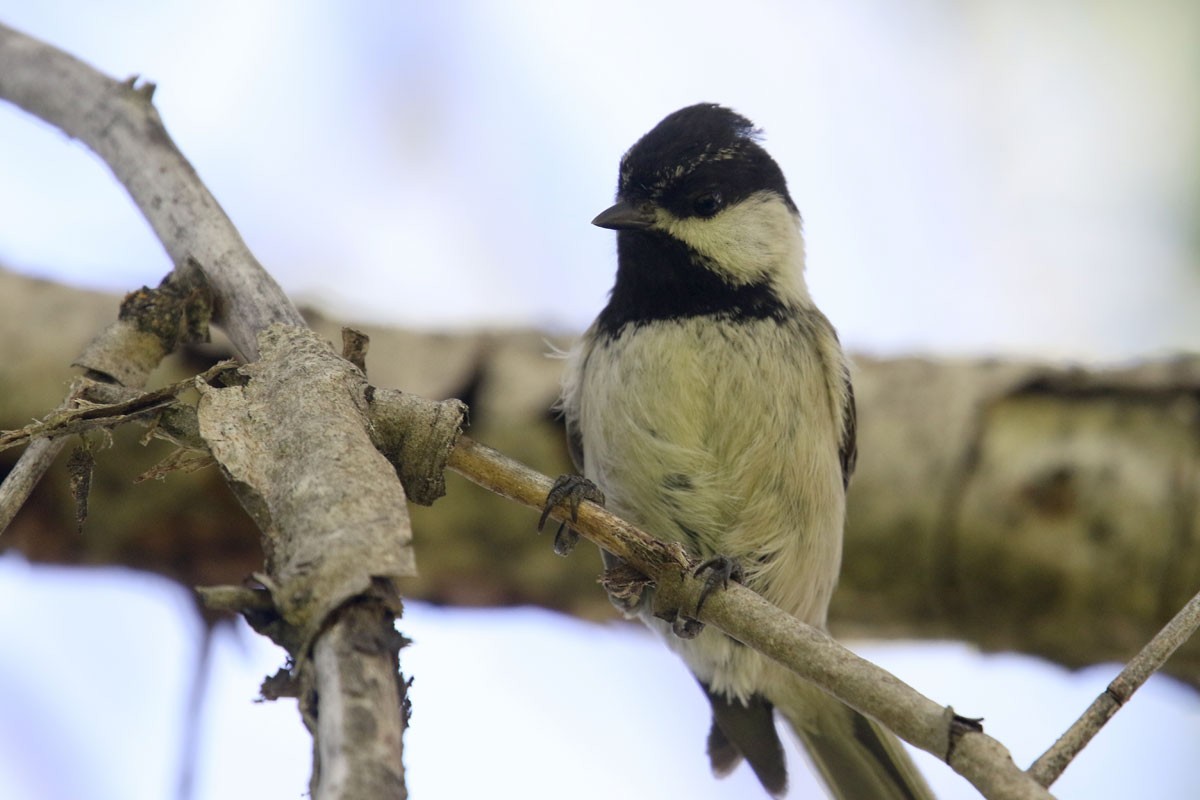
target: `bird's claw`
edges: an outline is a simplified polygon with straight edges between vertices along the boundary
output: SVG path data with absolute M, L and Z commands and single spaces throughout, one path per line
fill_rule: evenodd
M 571 522 L 577 521 L 579 508 L 583 500 L 588 500 L 603 506 L 605 499 L 603 492 L 591 481 L 579 475 L 563 475 L 558 477 L 549 492 L 537 526 L 538 532 L 542 531 L 552 511 L 559 506 L 569 509 Z M 556 532 L 554 542 L 555 553 L 561 556 L 568 556 L 578 542 L 579 534 L 566 522 L 561 522 Z
M 565 557 L 571 554 L 577 544 L 580 537 L 576 531 L 565 523 L 560 523 L 554 538 L 553 548 L 556 555 Z
M 680 614 L 672 621 L 672 631 L 677 638 L 686 639 L 692 639 L 696 638 L 705 626 L 699 620 Z
M 695 639 L 705 627 L 704 623 L 692 617 L 688 616 L 673 608 L 655 608 L 653 614 L 670 625 L 672 633 L 677 637 L 683 639 Z
M 739 561 L 729 556 L 717 555 L 702 562 L 693 569 L 693 577 L 700 577 L 702 573 L 707 573 L 698 599 L 695 613 L 698 616 L 705 602 L 714 591 L 727 588 L 730 580 L 741 583 L 744 576 L 744 571 Z

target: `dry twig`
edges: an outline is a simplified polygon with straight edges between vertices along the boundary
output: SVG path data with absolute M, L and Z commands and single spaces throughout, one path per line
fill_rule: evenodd
M 1124 668 L 1075 723 L 1041 756 L 1028 768 L 1028 773 L 1043 786 L 1051 786 L 1071 762 L 1112 717 L 1152 675 L 1160 669 L 1174 651 L 1192 636 L 1200 626 L 1200 594 L 1196 594 Z

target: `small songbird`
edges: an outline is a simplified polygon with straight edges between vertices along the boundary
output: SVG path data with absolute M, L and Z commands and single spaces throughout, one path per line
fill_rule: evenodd
M 823 627 L 840 568 L 846 491 L 856 460 L 856 412 L 847 364 L 833 327 L 812 301 L 804 279 L 805 254 L 799 214 L 779 167 L 759 143 L 760 134 L 746 118 L 718 104 L 698 104 L 671 113 L 621 158 L 616 202 L 592 221 L 617 233 L 618 267 L 609 302 L 567 358 L 561 402 L 572 457 L 583 476 L 602 492 L 608 509 L 663 539 L 675 541 L 806 623 Z M 714 774 L 724 776 L 746 759 L 768 793 L 781 797 L 787 789 L 786 763 L 773 716 L 778 710 L 793 729 L 835 797 L 850 800 L 932 797 L 897 738 L 787 670 L 714 629 L 664 621 L 651 614 L 648 593 L 626 610 L 660 633 L 691 669 L 711 703 L 714 718 L 706 745 Z

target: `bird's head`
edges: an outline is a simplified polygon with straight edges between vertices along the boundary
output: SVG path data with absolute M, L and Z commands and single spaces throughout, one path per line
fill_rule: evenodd
M 592 224 L 619 231 L 619 240 L 666 236 L 687 247 L 694 264 L 718 274 L 722 280 L 734 286 L 768 283 L 780 288 L 803 269 L 803 248 L 798 211 L 789 194 L 782 171 L 758 141 L 760 133 L 748 119 L 718 104 L 692 105 L 670 114 L 631 147 L 621 160 L 617 202 L 594 219 Z

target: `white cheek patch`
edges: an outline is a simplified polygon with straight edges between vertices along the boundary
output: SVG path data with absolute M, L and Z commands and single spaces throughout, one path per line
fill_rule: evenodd
M 803 242 L 797 217 L 777 193 L 766 191 L 756 193 L 710 218 L 693 218 L 679 219 L 660 209 L 658 224 L 660 228 L 710 260 L 715 268 L 736 284 L 756 283 L 763 280 L 784 278 L 787 273 L 803 270 Z

